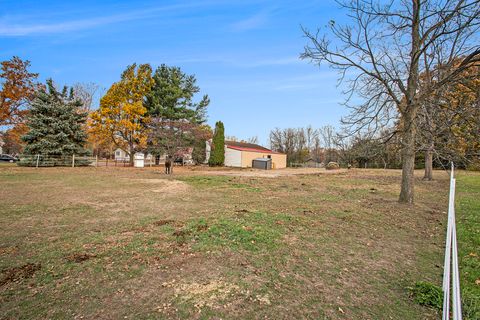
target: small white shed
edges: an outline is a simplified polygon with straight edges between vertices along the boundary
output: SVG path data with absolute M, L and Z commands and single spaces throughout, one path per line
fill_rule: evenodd
M 117 161 L 129 161 L 129 157 L 127 152 L 122 149 L 118 148 L 115 150 L 114 159 Z

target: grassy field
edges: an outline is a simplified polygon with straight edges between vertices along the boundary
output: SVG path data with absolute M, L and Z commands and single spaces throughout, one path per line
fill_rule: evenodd
M 480 319 L 480 175 L 468 174 L 470 175 L 461 174 L 457 179 L 457 204 L 456 208 L 457 222 L 457 233 L 459 252 L 460 275 L 462 292 L 464 315 L 471 319 Z
M 417 201 L 414 206 L 398 205 L 400 171 L 386 170 L 353 170 L 336 174 L 309 174 L 269 177 L 218 175 L 209 171 L 176 170 L 174 177 L 165 177 L 158 169 L 108 168 L 23 168 L 1 166 L 0 174 L 0 318 L 13 319 L 51 318 L 116 319 L 122 318 L 145 319 L 299 319 L 437 319 L 439 311 L 415 304 L 409 290 L 417 280 L 441 284 L 448 189 L 448 175 L 438 171 L 434 182 L 417 182 Z M 459 178 L 459 237 L 461 260 L 469 268 L 462 268 L 462 279 L 470 292 L 478 294 L 479 246 L 478 219 L 480 191 L 480 175 L 462 174 Z

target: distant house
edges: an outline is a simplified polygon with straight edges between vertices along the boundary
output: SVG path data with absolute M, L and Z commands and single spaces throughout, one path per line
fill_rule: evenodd
M 174 161 L 176 164 L 189 165 L 195 164 L 192 157 L 193 148 L 185 148 L 181 149 L 175 154 Z M 165 163 L 166 157 L 166 153 L 160 156 L 158 155 L 156 156 L 149 153 L 145 155 L 145 159 L 146 163 L 158 164 Z M 116 148 L 114 155 L 114 160 L 121 162 L 128 162 L 130 159 L 128 153 L 122 149 Z
M 303 167 L 316 168 L 323 168 L 325 166 L 323 162 L 318 161 L 312 158 L 309 158 L 303 163 Z
M 5 144 L 1 136 L 0 137 L 0 154 L 3 154 L 3 147 Z
M 179 164 L 186 165 L 192 165 L 194 164 L 193 155 L 193 147 L 189 147 L 185 148 L 181 148 L 176 152 L 174 162 Z
M 118 147 L 115 151 L 114 155 L 114 159 L 117 161 L 129 161 L 129 156 L 126 151 L 123 150 L 119 148 Z
M 265 158 L 271 159 L 271 165 L 272 169 L 286 168 L 287 163 L 285 154 L 273 151 L 257 144 L 225 140 L 225 160 L 224 165 L 230 167 L 252 168 L 254 159 Z M 210 156 L 211 146 L 211 140 L 208 140 L 206 147 L 206 161 L 208 162 Z
M 122 149 L 118 148 L 115 151 L 114 156 L 115 161 L 126 162 L 130 161 L 130 158 L 127 152 Z M 145 156 L 145 160 L 148 164 L 151 160 L 153 163 L 154 157 L 150 153 L 146 155 Z

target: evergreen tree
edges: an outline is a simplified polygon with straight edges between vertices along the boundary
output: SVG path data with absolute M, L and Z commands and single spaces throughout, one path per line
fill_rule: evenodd
M 164 120 L 181 121 L 186 121 L 197 124 L 203 124 L 206 120 L 206 110 L 210 102 L 208 95 L 204 95 L 198 103 L 193 101 L 194 95 L 200 92 L 200 88 L 196 85 L 196 79 L 194 75 L 187 75 L 179 67 L 170 67 L 163 64 L 156 69 L 153 76 L 154 84 L 150 92 L 146 98 L 145 105 L 149 116 L 159 118 Z
M 196 79 L 194 75 L 187 75 L 179 67 L 170 67 L 163 64 L 156 69 L 153 75 L 154 84 L 144 102 L 147 114 L 151 118 L 150 127 L 151 136 L 149 143 L 149 148 L 153 154 L 161 154 L 169 149 L 167 146 L 173 144 L 167 140 L 172 140 L 176 141 L 173 145 L 185 147 L 193 147 L 193 153 L 192 155 L 197 163 L 203 162 L 205 158 L 205 140 L 209 138 L 209 131 L 205 131 L 206 113 L 207 108 L 210 102 L 208 95 L 204 95 L 198 103 L 193 101 L 195 95 L 200 92 L 200 88 L 196 84 Z M 169 137 L 169 139 L 159 139 L 160 136 L 164 137 Z M 178 152 L 173 149 L 168 152 Z
M 209 166 L 220 166 L 224 165 L 225 155 L 225 144 L 224 127 L 223 122 L 219 121 L 215 123 L 215 128 L 214 135 L 212 141 L 211 151 L 209 161 Z
M 205 163 L 206 157 L 206 140 L 207 140 L 211 139 L 213 135 L 213 131 L 211 127 L 210 126 L 205 124 L 198 127 L 198 132 L 202 133 L 198 135 L 195 138 L 193 145 L 192 157 L 194 161 L 196 164 L 200 164 Z
M 26 142 L 24 150 L 24 155 L 41 155 L 45 157 L 65 158 L 74 155 L 86 155 L 88 152 L 84 147 L 87 137 L 83 127 L 87 117 L 87 113 L 80 111 L 81 102 L 75 99 L 71 89 L 69 94 L 66 86 L 60 93 L 54 86 L 53 82 L 50 78 L 47 82 L 47 88 L 39 90 L 36 94 L 34 99 L 27 119 L 28 133 L 21 138 Z M 28 160 L 22 164 L 29 165 Z

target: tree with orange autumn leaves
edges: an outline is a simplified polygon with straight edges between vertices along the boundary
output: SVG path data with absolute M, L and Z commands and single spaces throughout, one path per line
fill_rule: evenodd
M 0 62 L 0 75 L 1 84 L 0 93 L 0 126 L 13 125 L 23 122 L 25 116 L 27 112 L 28 103 L 33 99 L 35 92 L 38 88 L 36 81 L 38 74 L 29 72 L 30 62 L 27 60 L 23 60 L 16 56 L 9 60 Z
M 463 72 L 461 80 L 453 85 L 446 93 L 442 103 L 442 107 L 447 110 L 448 119 L 451 124 L 449 132 L 449 137 L 444 142 L 444 149 L 449 153 L 450 158 L 464 163 L 465 167 L 472 167 L 480 168 L 480 69 L 480 64 Z
M 478 167 L 480 152 L 480 110 L 480 65 L 474 65 L 463 71 L 458 81 L 452 83 L 433 93 L 421 106 L 417 125 L 419 129 L 418 143 L 418 149 L 425 152 L 425 169 L 424 180 L 433 180 L 433 159 L 440 161 L 454 161 L 458 167 Z M 429 74 L 421 74 L 422 81 L 436 81 L 435 72 L 443 72 L 441 65 Z M 457 58 L 455 63 L 460 64 L 462 60 Z
M 21 123 L 16 125 L 12 128 L 8 130 L 2 135 L 2 139 L 4 144 L 2 148 L 3 149 L 3 153 L 13 155 L 17 155 L 22 153 L 25 143 L 21 138 L 27 133 L 29 129 L 25 123 Z
M 30 65 L 30 61 L 21 59 L 15 56 L 8 60 L 0 62 L 0 81 L 1 85 L 0 90 L 0 127 L 5 125 L 8 129 L 2 136 L 4 153 L 12 154 L 16 155 L 22 152 L 24 143 L 21 138 L 28 130 L 25 124 L 25 118 L 28 112 L 29 104 L 33 98 L 35 93 L 39 86 L 36 82 L 38 74 L 29 71 Z
M 100 99 L 100 106 L 98 110 L 91 113 L 89 121 L 90 134 L 99 141 L 106 143 L 110 141 L 117 147 L 123 150 L 129 155 L 130 161 L 132 164 L 135 152 L 140 151 L 145 149 L 147 141 L 147 128 L 146 124 L 149 120 L 146 116 L 147 111 L 143 104 L 146 96 L 150 91 L 154 83 L 152 76 L 152 70 L 150 64 L 133 64 L 128 66 L 121 76 L 121 80 L 113 84 L 104 96 Z

